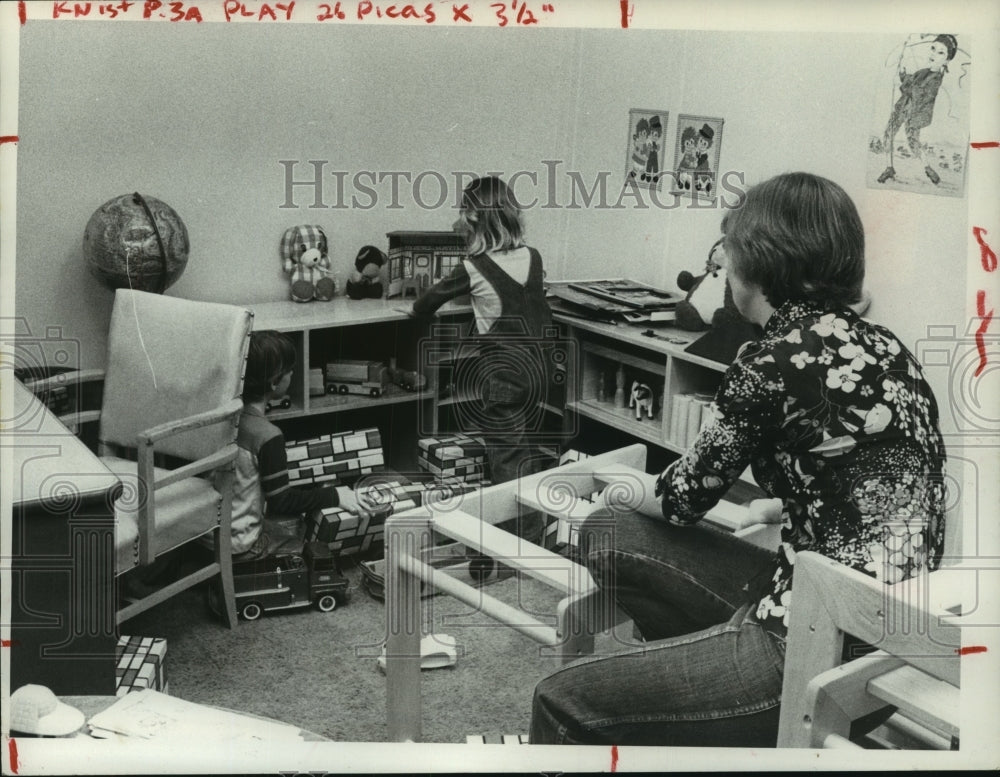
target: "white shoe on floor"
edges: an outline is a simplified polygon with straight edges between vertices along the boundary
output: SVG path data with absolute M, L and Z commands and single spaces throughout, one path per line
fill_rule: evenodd
M 425 670 L 453 666 L 457 661 L 456 638 L 447 634 L 439 633 L 425 636 L 421 641 L 421 656 L 420 669 Z M 386 645 L 383 645 L 381 655 L 377 657 L 377 662 L 380 668 L 385 672 L 386 664 Z

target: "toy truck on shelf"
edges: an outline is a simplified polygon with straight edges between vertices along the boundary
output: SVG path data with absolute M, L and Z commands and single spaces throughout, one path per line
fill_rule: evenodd
M 379 397 L 384 393 L 388 379 L 388 371 L 384 363 L 379 361 L 355 360 L 342 360 L 327 363 L 325 377 L 327 393 L 354 394 L 362 394 L 375 398 Z
M 407 370 L 399 368 L 396 363 L 396 359 L 394 357 L 390 359 L 388 370 L 388 377 L 391 382 L 404 389 L 411 392 L 423 390 L 427 385 L 427 380 L 425 376 L 419 372 L 412 370 Z
M 302 553 L 280 553 L 263 559 L 233 563 L 236 609 L 240 616 L 249 621 L 256 620 L 266 611 L 304 607 L 314 603 L 322 612 L 329 612 L 347 601 L 348 581 L 341 575 L 333 555 L 328 546 L 320 542 L 308 542 Z

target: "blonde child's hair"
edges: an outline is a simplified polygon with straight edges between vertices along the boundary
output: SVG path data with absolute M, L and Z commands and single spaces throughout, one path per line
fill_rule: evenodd
M 501 180 L 493 175 L 473 180 L 464 190 L 459 218 L 468 226 L 468 249 L 471 256 L 492 251 L 504 251 L 524 246 L 524 228 L 521 211 L 509 187 Z

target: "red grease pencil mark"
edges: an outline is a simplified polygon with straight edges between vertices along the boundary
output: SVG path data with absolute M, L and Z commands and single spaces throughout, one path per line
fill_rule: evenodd
M 0 647 L 8 648 L 13 646 L 13 645 L 17 644 L 14 640 L 4 639 L 0 641 Z
M 996 270 L 998 265 L 997 255 L 984 239 L 987 232 L 984 228 L 977 226 L 973 226 L 973 233 L 980 247 L 981 257 L 981 262 L 984 270 L 988 272 L 992 272 Z
M 985 291 L 980 289 L 977 293 L 977 315 L 982 319 L 980 324 L 975 333 L 975 340 L 980 357 L 981 358 L 973 376 L 977 377 L 982 373 L 986 366 L 987 362 L 987 357 L 985 343 L 985 334 L 993 317 L 993 310 L 991 309 L 988 314 L 985 310 Z
M 19 768 L 16 741 L 14 738 L 10 738 L 8 746 L 9 748 L 9 754 L 10 768 L 13 774 L 17 774 Z
M 26 4 L 25 0 L 19 0 L 18 6 L 19 18 L 20 23 L 22 26 L 26 24 L 27 19 Z
M 627 29 L 629 25 L 629 19 L 630 15 L 629 10 L 629 0 L 620 0 L 621 26 L 623 29 Z
M 996 148 L 1000 147 L 1000 141 L 990 141 L 988 142 L 974 142 L 970 144 L 973 149 L 979 149 Z
M 610 772 L 616 772 L 617 768 L 618 760 L 618 749 L 616 745 L 612 745 L 611 752 L 611 763 Z
M 975 645 L 977 646 L 969 646 L 956 649 L 956 653 L 960 655 L 965 655 L 981 653 L 987 653 L 987 647 L 985 646 Z
M 0 144 L 7 143 L 17 143 L 19 140 L 19 136 L 15 135 L 7 135 L 3 136 L 0 136 Z

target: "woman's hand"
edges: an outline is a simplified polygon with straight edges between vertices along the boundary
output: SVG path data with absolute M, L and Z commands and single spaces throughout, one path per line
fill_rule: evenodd
M 601 496 L 602 506 L 616 514 L 637 512 L 650 517 L 659 518 L 663 516 L 661 501 L 655 494 L 656 475 L 648 475 L 638 476 L 628 475 L 617 481 L 610 482 L 603 491 Z
M 783 517 L 782 513 L 783 509 L 783 504 L 781 499 L 777 498 L 766 498 L 764 499 L 756 499 L 749 502 L 747 506 L 750 513 L 754 518 L 754 522 L 762 524 L 782 523 Z

